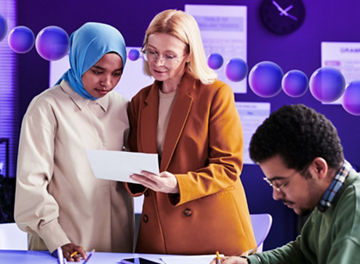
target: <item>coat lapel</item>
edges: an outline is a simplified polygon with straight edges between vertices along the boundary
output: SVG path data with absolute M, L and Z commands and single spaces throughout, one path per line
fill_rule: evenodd
M 193 78 L 187 75 L 185 75 L 178 89 L 173 108 L 171 115 L 169 119 L 167 130 L 164 143 L 161 161 L 160 166 L 160 171 L 167 170 L 168 167 L 180 137 L 187 120 L 190 112 L 193 99 L 191 92 L 195 84 L 195 82 Z
M 141 119 L 140 123 L 141 125 L 140 131 L 141 144 L 142 148 L 140 151 L 147 153 L 157 153 L 157 149 L 156 145 L 157 139 L 157 132 L 158 112 L 159 104 L 158 85 L 156 81 L 152 86 L 149 93 L 144 102 L 144 106 L 140 115 Z

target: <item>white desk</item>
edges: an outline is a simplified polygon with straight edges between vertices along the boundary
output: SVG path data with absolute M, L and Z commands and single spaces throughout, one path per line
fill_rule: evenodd
M 170 264 L 180 263 L 183 264 L 209 264 L 215 255 L 195 256 L 186 256 L 168 255 L 146 254 L 124 253 L 115 253 L 95 252 L 86 264 L 115 264 L 119 263 L 121 259 L 134 257 L 138 257 L 143 256 L 152 259 L 160 259 L 167 260 L 163 263 Z M 0 250 L 0 263 L 3 264 L 21 263 L 22 264 L 56 264 L 58 259 L 54 257 L 47 251 L 37 251 L 15 250 Z M 70 263 L 83 263 L 82 262 L 67 262 Z

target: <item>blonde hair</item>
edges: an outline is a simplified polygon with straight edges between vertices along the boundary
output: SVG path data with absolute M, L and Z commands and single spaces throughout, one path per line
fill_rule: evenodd
M 186 51 L 189 57 L 189 62 L 187 63 L 185 71 L 190 74 L 196 79 L 198 79 L 204 84 L 208 84 L 213 83 L 217 76 L 215 72 L 208 66 L 199 28 L 197 23 L 193 16 L 184 12 L 179 10 L 170 9 L 161 12 L 154 17 L 147 28 L 143 44 L 143 52 L 145 49 L 150 35 L 156 33 L 165 33 L 173 36 L 185 43 L 187 47 Z M 144 67 L 145 74 L 151 75 L 148 66 L 148 64 L 145 60 Z

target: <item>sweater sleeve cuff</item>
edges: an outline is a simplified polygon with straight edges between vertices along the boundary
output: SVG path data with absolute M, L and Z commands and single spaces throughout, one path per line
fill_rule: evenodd
M 71 242 L 65 233 L 62 228 L 56 220 L 52 221 L 52 222 L 48 223 L 40 229 L 39 235 L 43 240 L 50 252 L 52 252 L 61 246 L 67 244 Z
M 261 259 L 257 254 L 252 254 L 254 255 L 249 255 L 247 258 L 249 263 L 254 264 L 259 264 L 263 263 Z

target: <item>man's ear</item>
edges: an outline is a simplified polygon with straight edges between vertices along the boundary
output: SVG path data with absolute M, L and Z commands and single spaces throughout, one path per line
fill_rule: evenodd
M 313 175 L 317 175 L 315 176 L 320 179 L 326 178 L 326 177 L 328 173 L 328 165 L 325 159 L 324 159 L 320 157 L 315 157 L 310 166 L 312 171 Z

